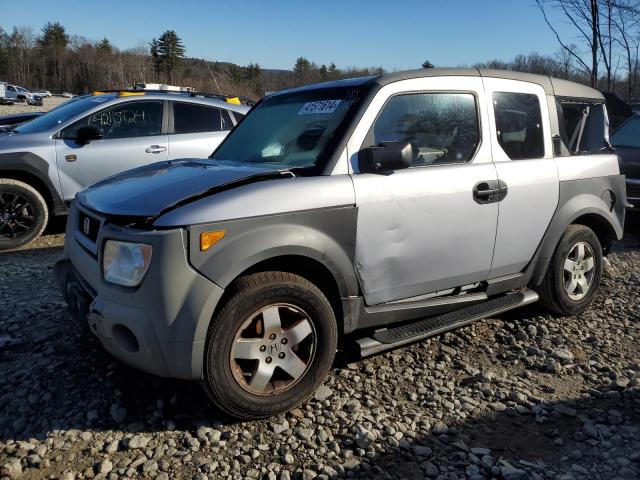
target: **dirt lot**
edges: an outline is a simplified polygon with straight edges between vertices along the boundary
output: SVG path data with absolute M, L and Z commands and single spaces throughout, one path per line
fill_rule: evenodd
M 57 97 L 47 97 L 43 99 L 43 106 L 31 106 L 24 103 L 17 103 L 13 105 L 0 105 L 0 116 L 28 112 L 32 112 L 47 111 L 68 100 L 67 98 Z
M 533 306 L 415 345 L 362 361 L 339 360 L 325 384 L 311 401 L 290 413 L 269 420 L 240 423 L 227 418 L 210 405 L 197 384 L 155 378 L 121 364 L 104 352 L 95 338 L 82 336 L 71 323 L 52 276 L 52 265 L 62 252 L 62 221 L 29 248 L 0 255 L 0 477 L 36 479 L 121 478 L 250 478 L 283 479 L 295 478 L 474 479 L 640 479 L 640 226 L 631 225 L 626 240 L 615 247 L 602 291 L 593 308 L 576 318 L 557 318 Z

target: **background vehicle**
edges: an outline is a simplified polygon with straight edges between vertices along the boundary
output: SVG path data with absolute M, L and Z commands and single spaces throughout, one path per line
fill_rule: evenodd
M 43 114 L 45 112 L 28 112 L 24 113 L 0 116 L 0 132 L 5 132 L 19 125 L 27 122 Z
M 11 216 L 0 225 L 0 249 L 11 248 L 27 243 L 38 236 L 45 228 L 49 215 L 66 214 L 68 204 L 79 190 L 106 177 L 128 169 L 163 160 L 186 157 L 206 157 L 213 151 L 238 121 L 249 110 L 247 106 L 228 103 L 224 97 L 193 94 L 121 91 L 78 97 L 23 125 L 0 137 L 0 198 L 9 194 L 21 208 L 0 207 L 0 220 L 4 212 Z
M 43 98 L 52 96 L 51 92 L 47 90 L 44 90 L 40 91 L 34 92 L 34 94 Z
M 640 208 L 640 115 L 634 115 L 623 123 L 617 130 L 612 133 L 610 141 L 620 159 L 620 170 L 626 177 L 626 189 L 628 202 L 636 208 Z
M 588 87 L 548 77 L 483 69 L 421 70 L 325 83 L 273 94 L 262 99 L 208 160 L 185 160 L 153 164 L 111 177 L 79 193 L 67 223 L 64 260 L 56 268 L 73 315 L 99 338 L 106 349 L 123 361 L 153 374 L 201 381 L 213 401 L 226 412 L 244 418 L 264 417 L 288 410 L 308 398 L 329 372 L 337 348 L 354 349 L 364 356 L 423 339 L 535 301 L 564 316 L 584 312 L 598 292 L 604 259 L 614 238 L 621 238 L 625 213 L 624 184 L 616 156 L 606 149 L 606 110 L 602 94 Z M 579 107 L 580 117 L 569 115 Z

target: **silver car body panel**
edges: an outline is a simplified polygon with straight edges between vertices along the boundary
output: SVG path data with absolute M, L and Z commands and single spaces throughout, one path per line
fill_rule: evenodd
M 556 157 L 556 161 L 558 172 L 560 182 L 616 175 L 620 174 L 618 158 L 616 154 L 599 154 L 597 155 L 584 155 L 565 157 Z
M 128 169 L 162 160 L 180 158 L 184 155 L 170 155 L 169 136 L 165 134 L 156 136 L 99 140 L 80 147 L 73 142 L 56 139 L 58 133 L 76 121 L 98 112 L 103 109 L 127 102 L 148 101 L 168 101 L 192 103 L 215 107 L 245 114 L 250 110 L 248 106 L 229 103 L 221 100 L 180 94 L 146 92 L 141 96 L 118 96 L 111 98 L 96 96 L 95 106 L 90 108 L 45 132 L 25 134 L 21 133 L 4 135 L 0 139 L 0 178 L 4 167 L 1 159 L 6 153 L 13 159 L 20 154 L 27 153 L 35 155 L 43 160 L 49 166 L 40 170 L 40 177 L 47 176 L 52 190 L 49 194 L 62 206 L 56 209 L 58 214 L 64 211 L 64 201 L 70 202 L 79 190 L 106 177 Z M 220 134 L 227 135 L 228 131 L 223 132 L 208 132 L 212 140 L 208 144 L 201 138 L 195 142 L 198 146 L 190 149 L 198 154 L 190 156 L 208 157 L 220 143 Z M 65 158 L 70 155 L 75 155 L 75 160 L 69 161 Z M 174 151 L 180 154 L 181 147 L 176 147 Z
M 545 91 L 540 85 L 516 80 L 492 78 L 482 78 L 488 101 L 486 103 L 489 118 L 490 140 L 493 160 L 496 167 L 498 176 L 508 187 L 508 194 L 498 205 L 499 210 L 495 249 L 489 277 L 496 277 L 520 271 L 531 259 L 558 205 L 558 173 L 553 157 L 553 149 L 551 141 L 551 127 Z M 537 96 L 541 106 L 542 124 L 544 135 L 544 157 L 539 159 L 523 160 L 511 160 L 503 150 L 498 141 L 492 98 L 494 92 L 511 92 L 532 94 Z
M 78 192 L 87 186 L 95 183 L 100 180 L 121 172 L 148 164 L 169 159 L 168 154 L 169 141 L 167 135 L 150 136 L 116 139 L 95 140 L 86 145 L 80 146 L 72 140 L 54 139 L 57 167 L 64 199 L 71 199 Z
M 399 81 L 382 87 L 368 107 L 347 145 L 358 210 L 356 265 L 364 296 L 368 304 L 377 304 L 409 297 L 485 279 L 489 273 L 494 246 L 498 207 L 497 203 L 478 205 L 471 196 L 474 185 L 481 181 L 498 179 L 491 158 L 487 112 L 483 108 L 485 97 L 481 78 L 459 77 L 433 77 Z M 358 173 L 358 153 L 372 124 L 388 99 L 399 92 L 462 91 L 474 93 L 478 102 L 482 141 L 472 161 L 466 164 L 428 166 L 411 168 L 387 174 Z
M 335 176 L 307 177 L 288 178 L 252 183 L 221 192 L 215 195 L 200 199 L 168 212 L 155 220 L 154 225 L 159 228 L 200 224 L 252 217 L 257 217 L 328 208 L 355 205 L 355 197 L 351 178 L 347 175 L 337 175 Z

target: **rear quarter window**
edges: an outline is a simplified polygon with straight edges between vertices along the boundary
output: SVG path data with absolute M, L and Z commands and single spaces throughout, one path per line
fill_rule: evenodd
M 188 103 L 174 102 L 173 108 L 174 126 L 174 134 L 213 132 L 231 130 L 233 126 L 231 119 L 227 110 L 222 109 L 205 105 L 194 104 Z

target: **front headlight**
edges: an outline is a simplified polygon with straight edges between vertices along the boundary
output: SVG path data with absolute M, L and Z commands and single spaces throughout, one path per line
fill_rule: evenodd
M 150 245 L 142 244 L 129 243 L 112 240 L 108 240 L 105 244 L 103 255 L 103 273 L 104 279 L 108 282 L 124 286 L 134 287 L 140 284 L 149 266 L 153 249 Z

